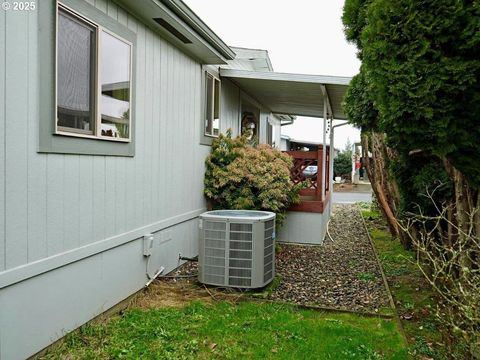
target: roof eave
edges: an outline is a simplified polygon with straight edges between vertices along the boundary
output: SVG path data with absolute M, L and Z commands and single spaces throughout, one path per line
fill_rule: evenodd
M 233 60 L 235 57 L 235 52 L 216 35 L 201 18 L 196 15 L 182 0 L 159 0 L 163 3 L 178 16 L 196 31 L 214 48 L 227 60 Z
M 209 64 L 216 65 L 224 64 L 235 57 L 235 53 L 192 11 L 182 12 L 182 2 L 179 0 L 144 0 L 140 1 L 122 0 L 113 0 L 118 4 L 133 14 L 146 26 L 160 35 L 175 46 L 197 60 L 202 64 Z M 187 42 L 170 30 L 156 21 L 158 19 L 162 19 L 182 36 L 188 40 Z

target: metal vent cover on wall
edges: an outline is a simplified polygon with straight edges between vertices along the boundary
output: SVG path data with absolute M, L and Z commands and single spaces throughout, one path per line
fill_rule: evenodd
M 163 18 L 153 18 L 154 21 L 166 30 L 185 44 L 190 44 L 193 42 L 189 39 Z
M 266 285 L 273 280 L 275 273 L 275 214 L 270 212 L 241 210 L 220 210 L 203 213 L 199 218 L 200 237 L 199 252 L 199 281 L 206 284 L 242 288 L 258 288 Z

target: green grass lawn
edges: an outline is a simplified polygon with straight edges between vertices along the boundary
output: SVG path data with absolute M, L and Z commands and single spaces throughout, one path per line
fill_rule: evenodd
M 148 310 L 136 308 L 128 310 L 121 315 L 114 316 L 104 323 L 89 324 L 67 336 L 63 342 L 43 355 L 42 359 L 229 359 L 365 359 L 407 359 L 407 350 L 397 324 L 394 320 L 361 316 L 349 314 L 300 309 L 295 307 L 277 304 L 253 302 L 244 302 L 237 304 L 222 302 L 211 304 L 195 302 L 183 308 L 161 308 Z
M 373 210 L 361 205 L 362 216 L 365 220 L 383 268 L 399 314 L 402 319 L 402 324 L 409 342 L 409 353 L 415 358 L 440 360 L 450 358 L 449 351 L 444 343 L 443 335 L 444 331 L 435 316 L 436 308 L 436 301 L 434 292 L 425 280 L 416 263 L 415 253 L 404 249 L 398 240 L 393 239 L 388 231 L 385 223 L 378 211 Z M 460 345 L 453 345 L 453 352 L 460 354 L 457 358 L 461 358 L 464 350 Z

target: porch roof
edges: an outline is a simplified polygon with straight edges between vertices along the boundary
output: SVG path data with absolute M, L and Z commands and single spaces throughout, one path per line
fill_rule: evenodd
M 301 116 L 318 117 L 324 117 L 324 99 L 327 99 L 327 112 L 333 119 L 346 120 L 346 116 L 344 113 L 341 105 L 351 77 L 328 76 L 270 72 L 249 71 L 245 70 L 225 69 L 220 69 L 220 77 L 229 78 L 236 83 L 244 90 L 269 109 L 274 113 L 288 114 Z

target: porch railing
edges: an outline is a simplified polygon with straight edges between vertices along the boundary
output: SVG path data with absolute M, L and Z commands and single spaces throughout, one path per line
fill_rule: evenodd
M 321 149 L 317 151 L 287 151 L 285 152 L 293 158 L 293 166 L 291 170 L 291 175 L 292 181 L 296 184 L 306 181 L 307 187 L 301 190 L 300 195 L 303 196 L 311 196 L 318 200 L 322 200 L 322 195 L 321 191 L 322 185 L 322 151 Z
M 293 205 L 290 210 L 295 211 L 318 212 L 323 212 L 325 205 L 329 200 L 330 191 L 329 187 L 330 183 L 330 163 L 329 148 L 327 145 L 326 154 L 326 161 L 325 170 L 323 167 L 323 153 L 322 148 L 320 145 L 318 151 L 284 151 L 293 158 L 293 165 L 291 171 L 291 177 L 294 183 L 298 183 L 305 182 L 308 186 L 300 191 L 301 200 L 300 204 Z M 325 175 L 325 190 L 322 195 L 322 179 Z

